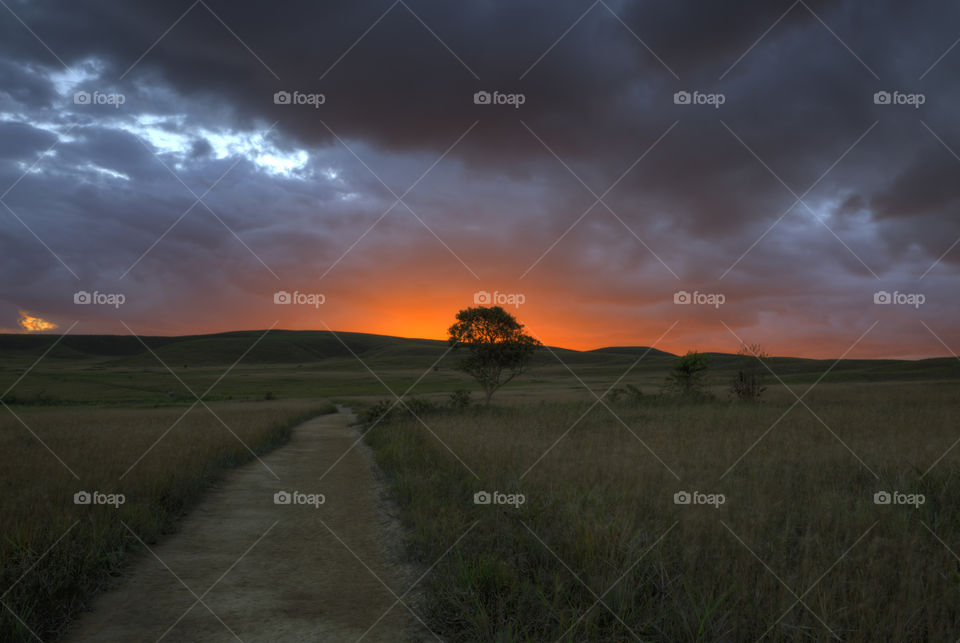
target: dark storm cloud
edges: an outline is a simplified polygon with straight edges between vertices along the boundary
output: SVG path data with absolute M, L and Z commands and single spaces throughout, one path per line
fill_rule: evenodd
M 4 92 L 0 96 L 0 109 L 5 110 L 14 105 L 21 105 L 32 107 L 51 104 L 56 98 L 56 93 L 52 83 L 41 74 L 42 69 L 37 66 L 27 66 L 15 63 L 12 59 L 2 59 L 0 63 L 0 87 L 4 87 Z M 13 53 L 8 51 L 7 55 Z
M 947 213 L 957 215 L 960 202 L 960 193 L 957 189 L 957 178 L 960 171 L 960 161 L 952 162 L 944 150 L 938 148 L 926 151 L 909 162 L 891 184 L 877 193 L 872 200 L 873 210 L 878 218 L 913 217 L 936 213 Z
M 36 128 L 28 124 L 19 122 L 1 122 L 0 127 L 0 140 L 4 141 L 0 151 L 0 159 L 9 162 L 37 156 L 44 150 L 50 147 L 57 139 L 56 135 L 48 131 Z
M 115 3 L 87 1 L 51 10 L 36 4 L 21 5 L 22 16 L 69 66 L 92 57 L 105 65 L 102 77 L 122 86 L 164 84 L 185 98 L 212 97 L 241 124 L 261 117 L 305 144 L 331 140 L 322 118 L 342 136 L 404 149 L 444 149 L 474 120 L 482 120 L 477 136 L 468 137 L 459 150 L 468 158 L 502 164 L 515 155 L 541 156 L 544 151 L 517 122 L 523 118 L 566 159 L 617 172 L 674 120 L 681 119 L 689 129 L 714 128 L 722 115 L 789 182 L 813 181 L 825 156 L 824 144 L 841 144 L 856 137 L 878 114 L 870 98 L 885 83 L 907 90 L 953 39 L 943 7 L 931 5 L 907 11 L 898 3 L 807 3 L 856 53 L 850 54 L 805 5 L 767 2 L 715 3 L 609 3 L 625 25 L 599 4 L 580 2 L 522 3 L 408 3 L 417 15 L 389 2 L 246 4 L 211 2 L 207 4 L 244 43 L 239 42 L 202 3 L 128 2 L 120 12 Z M 662 185 L 662 174 L 696 176 L 732 155 L 717 144 L 678 141 L 666 146 L 671 153 L 658 156 L 649 184 Z M 17 24 L 8 20 L 4 27 L 6 51 L 33 64 L 57 65 L 55 59 Z M 682 88 L 725 91 L 729 100 L 721 112 L 683 110 L 672 104 L 672 92 Z M 488 108 L 471 104 L 476 89 L 525 92 L 528 100 L 520 110 Z M 279 89 L 325 92 L 328 102 L 319 110 L 273 105 L 273 92 Z M 719 77 L 778 19 L 777 26 L 720 81 Z M 958 64 L 948 56 L 933 74 L 948 77 Z M 144 56 L 148 48 L 191 6 L 189 13 Z M 540 60 L 540 56 L 582 15 L 583 19 Z M 938 110 L 932 95 L 924 114 Z M 878 82 L 856 56 L 882 77 Z M 357 39 L 379 18 L 383 18 L 358 43 Z M 924 35 L 919 48 L 908 36 Z

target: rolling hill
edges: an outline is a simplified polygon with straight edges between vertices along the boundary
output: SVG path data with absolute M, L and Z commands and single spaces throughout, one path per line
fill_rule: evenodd
M 66 377 L 66 373 L 125 372 L 145 372 L 168 367 L 177 371 L 225 369 L 238 362 L 241 369 L 276 372 L 300 369 L 365 373 L 367 368 L 380 372 L 423 371 L 435 366 L 442 371 L 453 372 L 457 353 L 449 353 L 446 341 L 348 332 L 272 330 L 249 330 L 205 335 L 136 337 L 128 335 L 46 335 L 0 334 L 0 369 L 14 375 L 44 357 L 37 371 L 51 378 Z M 823 381 L 960 380 L 960 360 L 951 357 L 920 360 L 858 359 L 830 360 L 775 356 L 767 361 L 771 369 L 786 382 L 814 381 L 827 373 Z M 639 346 L 620 346 L 581 351 L 552 347 L 537 352 L 532 368 L 546 374 L 575 372 L 600 378 L 621 376 L 628 368 L 652 381 L 666 373 L 676 356 L 665 351 Z M 709 353 L 712 374 L 719 382 L 749 362 L 750 358 L 724 353 Z

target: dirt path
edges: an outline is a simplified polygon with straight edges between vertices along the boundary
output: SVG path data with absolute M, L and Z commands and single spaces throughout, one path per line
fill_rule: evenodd
M 433 640 L 401 603 L 376 622 L 397 600 L 374 575 L 374 573 L 400 597 L 410 585 L 410 571 L 396 562 L 396 544 L 389 541 L 396 528 L 384 511 L 367 446 L 358 444 L 319 484 L 317 480 L 354 442 L 359 434 L 348 426 L 355 416 L 341 408 L 341 413 L 315 418 L 295 428 L 290 442 L 262 459 L 280 478 L 279 482 L 256 460 L 232 472 L 185 518 L 177 533 L 150 547 L 155 554 L 140 558 L 117 588 L 96 598 L 91 612 L 86 613 L 66 636 L 65 641 L 155 641 L 188 642 L 233 641 L 357 641 Z M 274 504 L 274 493 L 281 491 L 326 495 L 319 508 L 306 504 Z

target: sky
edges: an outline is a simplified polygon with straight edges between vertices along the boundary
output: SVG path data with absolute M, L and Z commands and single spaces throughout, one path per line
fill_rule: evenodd
M 960 4 L 942 2 L 770 0 L 729 3 L 590 0 L 435 2 L 413 0 L 241 3 L 213 0 L 58 1 L 2 0 L 0 14 L 0 331 L 171 335 L 272 328 L 350 331 L 442 339 L 459 308 L 500 302 L 546 344 L 578 349 L 642 344 L 669 351 L 735 351 L 741 342 L 758 343 L 773 356 L 912 358 L 952 355 L 960 349 L 956 287 L 960 264 Z

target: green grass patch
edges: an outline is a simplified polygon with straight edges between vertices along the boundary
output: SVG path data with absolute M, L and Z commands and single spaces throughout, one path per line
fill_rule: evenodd
M 948 548 L 960 538 L 960 456 L 952 451 L 922 476 L 955 441 L 956 390 L 922 385 L 822 384 L 807 400 L 816 415 L 799 406 L 778 421 L 794 400 L 780 390 L 765 404 L 687 403 L 669 399 L 611 405 L 614 412 L 580 403 L 511 403 L 487 410 L 445 411 L 421 416 L 430 428 L 399 415 L 377 425 L 366 435 L 380 466 L 387 472 L 410 534 L 409 555 L 426 570 L 421 615 L 447 641 L 609 641 L 828 640 L 833 632 L 845 641 L 908 640 L 956 640 L 960 632 L 960 567 Z M 920 507 L 874 504 L 878 490 L 925 495 Z M 521 506 L 473 504 L 475 492 L 524 493 Z M 674 504 L 679 491 L 725 494 L 720 506 Z M 770 434 L 751 447 L 770 426 Z

